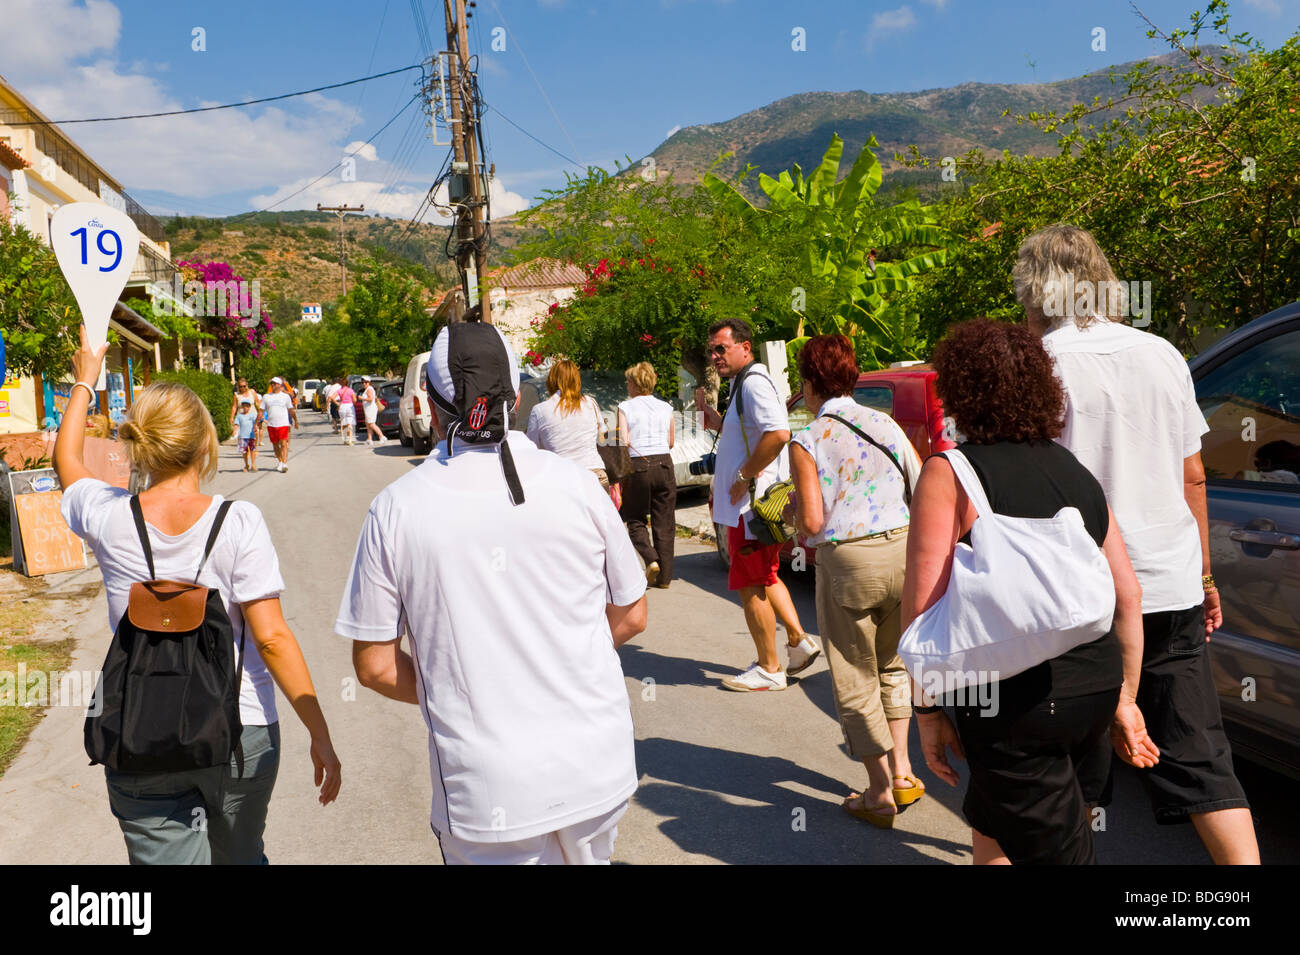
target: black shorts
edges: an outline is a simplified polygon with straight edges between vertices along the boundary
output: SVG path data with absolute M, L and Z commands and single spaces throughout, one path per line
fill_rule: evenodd
M 1189 821 L 1189 814 L 1236 808 L 1248 808 L 1248 801 L 1235 775 L 1229 742 L 1225 733 L 1205 639 L 1203 606 L 1143 615 L 1144 655 L 1137 700 L 1149 734 L 1161 752 L 1156 766 L 1141 772 L 1158 824 L 1175 824 Z
M 331 419 L 338 421 L 340 417 L 339 406 L 331 403 L 330 408 Z
M 1119 686 L 1084 696 L 1001 699 L 995 716 L 981 716 L 978 708 L 956 708 L 956 725 L 970 770 L 970 782 L 963 804 L 964 817 L 977 832 L 994 839 L 1013 864 L 1095 864 L 1090 805 L 1109 803 L 1111 752 L 1109 732 L 1119 697 Z

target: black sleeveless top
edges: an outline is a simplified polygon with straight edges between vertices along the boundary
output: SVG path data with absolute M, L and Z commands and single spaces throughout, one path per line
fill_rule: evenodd
M 1015 517 L 1050 518 L 1064 507 L 1073 506 L 1080 511 L 1087 531 L 1100 547 L 1109 531 L 1109 515 L 1103 489 L 1093 475 L 1065 448 L 1051 441 L 1035 441 L 1020 443 L 1007 442 L 985 445 L 966 443 L 958 447 L 979 477 L 994 513 Z M 1113 629 L 1097 640 L 1080 646 L 1020 674 L 999 681 L 998 692 L 1041 699 L 1075 697 L 1113 689 L 1123 684 L 1122 663 L 1119 641 Z M 961 540 L 970 545 L 969 532 Z

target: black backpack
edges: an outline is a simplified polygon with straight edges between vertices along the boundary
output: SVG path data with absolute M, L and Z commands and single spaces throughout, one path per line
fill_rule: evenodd
M 90 760 L 121 772 L 149 773 L 183 771 L 225 765 L 234 752 L 242 776 L 241 722 L 239 712 L 239 695 L 243 640 L 241 635 L 239 661 L 235 660 L 232 626 L 220 592 L 196 585 L 232 502 L 221 503 L 208 536 L 194 583 L 157 580 L 148 535 L 138 497 L 132 495 L 130 505 L 151 578 L 132 584 L 127 611 L 116 628 L 90 710 L 84 726 L 85 747 Z

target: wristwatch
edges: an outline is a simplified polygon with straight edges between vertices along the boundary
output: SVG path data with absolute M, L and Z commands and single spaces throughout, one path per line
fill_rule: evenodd
M 1206 574 L 1201 577 L 1204 592 L 1208 593 L 1217 589 L 1214 578 L 1212 574 Z

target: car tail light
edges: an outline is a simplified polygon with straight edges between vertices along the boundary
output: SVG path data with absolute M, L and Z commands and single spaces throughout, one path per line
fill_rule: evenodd
M 417 416 L 421 414 L 421 407 L 420 402 L 418 396 L 413 396 L 413 413 Z

